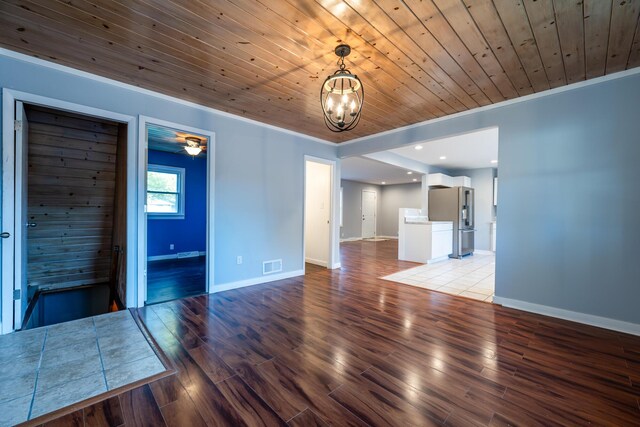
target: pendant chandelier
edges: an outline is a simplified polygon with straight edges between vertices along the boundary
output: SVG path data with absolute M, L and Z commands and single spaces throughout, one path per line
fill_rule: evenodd
M 186 137 L 185 140 L 187 145 L 184 148 L 186 152 L 190 155 L 194 157 L 198 155 L 202 150 L 202 149 L 200 145 L 201 140 L 199 138 L 195 137 Z
M 340 132 L 349 130 L 354 128 L 360 120 L 364 97 L 364 89 L 362 83 L 358 77 L 347 69 L 344 63 L 344 58 L 350 54 L 351 50 L 350 46 L 342 44 L 336 47 L 335 52 L 339 59 L 338 61 L 339 69 L 331 75 L 327 77 L 321 88 L 320 97 L 325 123 L 330 130 L 334 132 Z

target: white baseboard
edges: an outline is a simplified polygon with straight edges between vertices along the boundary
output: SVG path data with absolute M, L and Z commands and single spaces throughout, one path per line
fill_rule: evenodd
M 341 237 L 340 242 L 342 242 L 359 241 L 364 239 L 361 237 L 352 237 L 350 238 L 342 238 Z M 373 238 L 392 239 L 398 239 L 398 237 L 396 236 L 383 236 L 377 235 L 379 236 L 374 236 Z
M 308 263 L 309 263 L 323 267 L 328 267 L 328 263 L 325 261 L 318 260 L 311 258 L 305 258 L 305 262 Z
M 608 318 L 548 306 L 517 300 L 495 296 L 493 302 L 508 307 L 530 312 L 585 324 L 626 333 L 640 336 L 640 324 L 639 324 Z
M 147 260 L 150 261 L 166 260 L 171 259 L 177 259 L 178 257 L 177 253 L 173 254 L 161 255 L 151 256 L 147 257 Z M 206 255 L 206 251 L 200 251 L 198 256 L 202 256 Z
M 331 269 L 337 269 L 341 268 L 341 263 L 339 262 L 337 263 L 333 263 L 331 267 Z
M 267 283 L 290 278 L 304 275 L 304 270 L 296 270 L 294 271 L 253 278 L 235 282 L 225 283 L 227 284 L 214 285 L 210 293 L 216 293 L 224 291 L 246 287 L 255 285 Z
M 482 255 L 495 255 L 495 252 L 488 250 L 482 250 L 474 249 L 474 253 L 476 253 Z

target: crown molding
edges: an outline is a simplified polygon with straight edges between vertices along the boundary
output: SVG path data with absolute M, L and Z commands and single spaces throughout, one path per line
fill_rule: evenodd
M 204 111 L 227 118 L 234 119 L 280 132 L 304 138 L 316 142 L 328 145 L 335 147 L 339 144 L 299 132 L 287 129 L 252 119 L 219 110 L 179 98 L 136 86 L 109 78 L 101 76 L 49 61 L 0 47 L 0 56 L 4 56 L 10 58 L 59 71 L 76 76 L 140 93 L 146 95 L 154 97 Z
M 499 108 L 540 98 L 578 89 L 585 87 L 623 78 L 640 73 L 640 67 L 619 72 L 551 89 L 485 106 L 478 107 L 460 112 L 436 118 L 381 132 L 366 136 L 353 139 L 340 143 L 340 147 L 366 141 L 375 138 L 409 130 L 414 128 L 439 122 L 454 119 L 468 115 Z

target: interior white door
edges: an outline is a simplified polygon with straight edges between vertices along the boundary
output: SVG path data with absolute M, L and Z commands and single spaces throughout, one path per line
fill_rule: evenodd
M 28 123 L 23 103 L 18 101 L 16 105 L 15 159 L 15 196 L 14 255 L 14 292 L 21 297 L 14 300 L 14 329 L 19 329 L 22 325 L 23 316 L 26 311 L 28 299 L 27 270 L 28 252 L 27 237 L 29 226 L 27 207 L 28 207 Z
M 329 266 L 330 247 L 330 240 L 329 236 L 331 227 L 330 223 L 331 213 L 331 179 L 332 169 L 330 165 L 306 160 L 305 193 L 305 261 L 307 262 L 327 267 Z
M 376 234 L 376 209 L 377 195 L 375 191 L 363 190 L 362 193 L 362 204 L 361 208 L 362 214 L 362 238 L 373 238 Z

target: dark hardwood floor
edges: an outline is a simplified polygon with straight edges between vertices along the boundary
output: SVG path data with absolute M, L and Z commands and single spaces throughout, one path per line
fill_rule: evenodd
M 400 426 L 455 425 L 522 425 L 527 426 L 576 425 L 640 425 L 640 337 L 632 336 L 385 281 L 377 278 L 415 264 L 396 261 L 396 241 L 352 242 L 342 245 L 342 269 L 333 271 L 311 267 L 306 276 L 212 295 L 198 296 L 135 310 L 177 370 L 176 374 L 66 415 L 56 421 L 64 425 L 159 425 L 180 426 L 221 425 L 237 426 L 392 425 Z
M 163 260 L 149 261 L 147 267 L 147 304 L 153 304 L 206 293 L 206 256 L 200 256 L 198 257 Z

